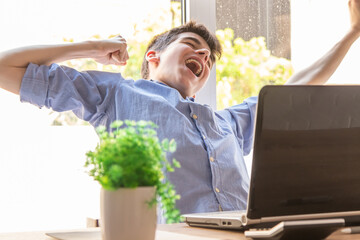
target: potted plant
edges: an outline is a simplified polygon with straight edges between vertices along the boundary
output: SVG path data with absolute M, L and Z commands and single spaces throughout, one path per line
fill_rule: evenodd
M 104 126 L 96 128 L 100 138 L 100 142 L 94 151 L 90 151 L 86 153 L 87 158 L 85 164 L 88 174 L 101 184 L 100 213 L 100 225 L 102 232 L 103 240 L 132 240 L 137 239 L 148 240 L 153 240 L 155 236 L 157 218 L 156 215 L 156 202 L 160 201 L 167 223 L 179 222 L 180 218 L 179 210 L 175 206 L 175 202 L 180 197 L 176 193 L 173 186 L 166 178 L 163 171 L 174 171 L 174 167 L 180 167 L 179 163 L 174 159 L 171 162 L 167 160 L 166 153 L 176 151 L 176 144 L 174 140 L 165 139 L 160 143 L 155 130 L 157 126 L 153 122 L 147 121 L 141 121 L 137 122 L 133 121 L 114 121 L 110 127 L 113 131 L 109 133 Z

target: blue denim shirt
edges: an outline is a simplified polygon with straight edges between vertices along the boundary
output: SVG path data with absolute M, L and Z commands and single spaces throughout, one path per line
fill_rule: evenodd
M 51 108 L 55 111 L 64 111 L 71 110 L 80 118 L 89 122 L 95 127 L 101 125 L 109 126 L 114 120 L 151 120 L 159 126 L 158 135 L 160 140 L 164 138 L 175 139 L 177 146 L 176 152 L 171 155 L 168 159 L 176 158 L 180 163 L 182 167 L 167 175 L 182 198 L 176 203 L 181 213 L 208 212 L 221 210 L 241 210 L 246 209 L 249 186 L 249 179 L 243 156 L 248 154 L 252 148 L 254 123 L 257 97 L 247 99 L 243 103 L 221 111 L 213 111 L 209 106 L 196 103 L 190 98 L 184 99 L 176 89 L 148 80 L 126 80 L 118 73 L 94 71 L 79 72 L 73 69 L 55 64 L 48 66 L 40 66 L 30 63 L 23 78 L 20 93 L 21 101 L 31 103 L 37 106 Z

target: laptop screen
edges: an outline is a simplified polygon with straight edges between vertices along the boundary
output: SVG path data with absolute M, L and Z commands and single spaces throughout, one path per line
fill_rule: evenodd
M 253 160 L 248 211 L 248 217 L 254 219 L 265 217 L 291 215 L 351 211 L 360 210 L 360 86 L 266 86 L 260 91 L 255 136 Z

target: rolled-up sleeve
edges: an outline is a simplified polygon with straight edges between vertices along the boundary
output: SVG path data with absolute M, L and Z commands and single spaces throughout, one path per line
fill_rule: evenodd
M 47 66 L 38 66 L 34 64 L 30 64 L 27 69 L 22 80 L 20 91 L 20 98 L 21 102 L 27 102 L 37 106 L 41 108 L 45 105 L 45 101 L 47 94 L 48 89 L 49 67 Z
M 120 84 L 123 79 L 119 73 L 114 73 L 95 71 L 80 72 L 71 68 L 54 64 L 47 66 L 30 64 L 25 73 L 22 82 L 20 92 L 20 101 L 30 103 L 41 108 L 44 107 L 49 108 L 59 112 L 71 110 L 80 118 L 93 124 L 97 122 L 106 112 L 113 99 L 114 93 L 116 86 Z

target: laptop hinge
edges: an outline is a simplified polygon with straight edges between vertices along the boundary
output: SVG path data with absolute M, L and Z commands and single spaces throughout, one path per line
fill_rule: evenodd
M 281 216 L 267 217 L 263 217 L 259 220 L 263 223 L 268 222 L 278 222 L 283 221 L 298 220 L 315 219 L 332 218 L 336 218 L 343 217 L 341 218 L 347 217 L 356 216 L 360 215 L 360 211 L 353 211 L 349 212 L 343 212 L 323 213 L 308 214 L 298 215 L 289 215 Z

